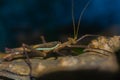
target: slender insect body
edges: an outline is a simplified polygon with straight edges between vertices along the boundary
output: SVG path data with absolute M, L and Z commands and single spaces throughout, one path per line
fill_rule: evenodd
M 75 26 L 74 15 L 74 0 L 72 0 L 72 17 L 73 23 L 74 37 L 72 38 L 68 38 L 68 41 L 62 43 L 60 42 L 54 46 L 50 48 L 45 48 L 44 46 L 44 48 L 39 46 L 38 48 L 34 48 L 27 45 L 25 45 L 25 49 L 26 47 L 25 51 L 26 50 L 30 51 L 29 50 L 35 53 L 37 53 L 41 54 L 41 56 L 45 57 L 48 53 L 53 52 L 58 52 L 60 50 L 73 44 L 75 44 L 83 38 L 78 39 L 78 33 L 81 20 L 81 19 L 83 15 L 83 14 L 88 6 L 90 2 L 90 0 L 89 0 L 83 9 L 81 13 L 79 18 L 77 27 Z M 17 55 L 13 52 L 11 53 L 13 53 L 10 57 L 10 54 L 8 57 L 8 55 L 2 58 L 6 59 L 13 56 L 13 55 Z M 21 52 L 18 51 L 23 51 L 24 49 L 20 50 L 18 47 L 18 50 L 15 50 L 20 53 L 17 54 L 21 54 Z M 45 42 L 47 41 L 43 40 L 44 44 L 47 44 Z M 41 38 L 44 39 L 43 35 Z M 83 37 L 87 37 L 85 36 L 87 35 L 83 36 Z
M 42 37 L 44 43 L 39 45 L 27 46 L 29 45 L 24 44 L 25 49 L 29 54 L 29 52 L 33 52 L 35 54 L 39 54 L 39 56 L 45 57 L 48 53 L 57 52 L 61 51 L 59 50 L 66 48 L 64 47 L 68 47 L 68 48 L 77 45 L 75 44 L 84 38 L 88 36 L 98 36 L 100 35 L 85 35 L 79 38 L 78 37 L 78 32 L 82 16 L 89 4 L 91 0 L 89 0 L 83 9 L 81 13 L 79 18 L 77 27 L 75 26 L 74 15 L 73 10 L 74 12 L 74 1 L 72 0 L 72 17 L 73 23 L 74 37 L 72 38 L 68 38 L 68 41 L 64 42 L 63 43 L 54 41 L 55 42 L 46 43 L 46 42 L 43 36 Z M 116 36 L 112 37 L 108 39 L 107 39 L 104 37 L 101 38 L 100 36 L 96 42 L 96 40 L 93 40 L 87 48 L 86 51 L 88 51 L 94 49 L 98 49 L 105 50 L 109 52 L 113 52 L 112 53 L 116 51 L 120 48 L 120 46 L 118 45 L 120 41 L 119 38 L 119 36 Z M 8 59 L 17 55 L 20 55 L 22 54 L 24 50 L 22 46 L 21 48 L 16 48 L 14 52 L 13 50 L 10 52 L 8 52 L 13 54 L 9 54 L 4 57 L 3 58 L 3 59 L 7 59 L 8 57 Z M 82 46 L 78 45 L 76 46 L 80 47 Z M 104 46 L 102 45 L 105 44 Z M 50 46 L 52 47 L 47 47 Z M 85 46 L 84 48 L 86 48 Z M 117 42 L 114 42 L 115 41 Z M 17 51 L 17 54 L 16 53 Z
M 28 54 L 31 53 L 38 54 L 37 56 L 37 58 L 39 54 L 39 57 L 45 57 L 50 53 L 58 53 L 58 52 L 66 47 L 71 48 L 69 47 L 74 47 L 74 46 L 78 48 L 79 46 L 79 48 L 83 47 L 79 45 L 76 45 L 78 42 L 86 37 L 91 36 L 100 36 L 96 39 L 91 41 L 91 43 L 87 45 L 89 46 L 84 46 L 84 51 L 82 55 L 78 55 L 80 56 L 80 61 L 79 65 L 83 66 L 82 67 L 82 69 L 84 65 L 88 70 L 90 65 L 91 66 L 95 68 L 100 67 L 103 71 L 105 67 L 105 70 L 110 69 L 108 70 L 114 71 L 118 70 L 118 66 L 117 61 L 115 56 L 115 52 L 119 50 L 120 48 L 120 36 L 115 36 L 107 38 L 103 36 L 95 35 L 85 35 L 79 38 L 78 37 L 78 32 L 81 20 L 81 18 L 84 12 L 88 6 L 90 2 L 90 0 L 87 3 L 82 11 L 80 16 L 79 19 L 77 27 L 76 28 L 74 19 L 73 10 L 73 0 L 72 1 L 72 17 L 73 21 L 74 37 L 72 38 L 68 38 L 68 41 L 62 43 L 57 41 L 51 42 L 46 42 L 43 36 L 41 37 L 43 40 L 43 44 L 41 44 L 29 46 L 25 44 L 22 45 L 22 47 L 13 49 L 8 49 L 6 50 L 8 53 L 10 53 L 3 57 L 3 61 L 6 60 L 12 60 L 15 56 L 22 55 L 22 57 L 26 57 L 26 62 L 30 70 L 29 73 L 28 71 L 30 77 L 32 77 L 32 67 Z M 40 68 L 41 70 L 41 67 Z M 21 74 L 21 71 L 20 72 Z

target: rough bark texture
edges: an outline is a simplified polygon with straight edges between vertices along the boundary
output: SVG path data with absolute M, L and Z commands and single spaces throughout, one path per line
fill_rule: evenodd
M 53 57 L 46 59 L 42 59 L 39 57 L 30 59 L 32 69 L 29 68 L 24 59 L 17 59 L 10 61 L 2 62 L 0 65 L 0 76 L 12 79 L 23 80 L 30 80 L 30 70 L 31 72 L 32 77 L 33 77 L 37 79 L 48 80 L 78 80 L 82 79 L 87 80 L 108 80 L 106 79 L 112 80 L 116 80 L 114 74 L 118 73 L 119 67 L 116 59 L 115 52 L 120 46 L 119 44 L 120 42 L 118 37 L 114 37 L 109 39 L 104 38 L 106 37 L 101 37 L 96 40 L 97 41 L 93 41 L 87 46 L 89 47 L 85 49 L 83 54 L 76 56 L 71 56 L 59 57 L 56 59 L 53 58 Z M 109 42 L 114 41 L 115 39 L 116 43 L 112 43 L 108 44 Z

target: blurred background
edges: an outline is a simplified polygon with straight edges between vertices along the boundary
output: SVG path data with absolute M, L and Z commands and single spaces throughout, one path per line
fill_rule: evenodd
M 71 10 L 72 8 L 72 1 L 70 0 L 0 0 L 0 51 L 3 51 L 5 47 L 9 47 L 11 48 L 21 46 L 22 43 L 33 44 L 41 43 L 40 36 L 43 35 L 44 35 L 47 41 L 63 40 L 61 39 L 66 38 L 67 38 L 67 36 L 73 35 L 72 18 Z M 120 33 L 120 0 L 91 0 L 91 2 L 82 17 L 82 19 L 79 32 L 79 36 L 86 34 L 94 34 L 113 35 L 119 35 Z M 75 16 L 76 25 L 77 23 L 78 19 L 81 12 L 88 0 L 74 0 L 74 5 L 75 11 L 74 9 Z

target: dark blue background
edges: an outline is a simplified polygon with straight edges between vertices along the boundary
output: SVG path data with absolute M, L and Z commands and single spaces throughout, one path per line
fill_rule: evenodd
M 45 35 L 45 36 L 48 41 L 55 40 L 59 40 L 62 35 L 71 35 L 73 34 L 72 25 L 72 20 L 71 7 L 72 9 L 71 3 L 72 5 L 71 0 L 0 0 L 0 50 L 2 50 L 6 47 L 15 47 L 19 46 L 24 42 L 28 44 L 31 44 L 40 42 L 40 35 Z M 90 4 L 84 14 L 82 18 L 80 29 L 80 34 L 86 34 L 91 33 L 93 34 L 98 33 L 98 34 L 103 32 L 105 34 L 113 33 L 114 34 L 119 34 L 120 16 L 120 0 L 92 0 Z M 89 0 L 74 0 L 75 4 L 74 3 L 75 9 L 75 15 L 76 25 L 79 16 L 84 6 L 87 2 Z

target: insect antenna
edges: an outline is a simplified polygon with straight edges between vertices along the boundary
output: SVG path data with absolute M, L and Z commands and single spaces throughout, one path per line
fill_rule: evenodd
M 74 32 L 73 30 L 74 34 L 74 38 L 75 38 L 76 30 L 75 20 L 74 13 L 74 0 L 72 0 L 72 16 L 73 28 Z
M 79 31 L 79 29 L 81 22 L 82 17 L 85 11 L 90 3 L 91 0 L 88 1 L 85 5 L 85 6 L 80 14 L 77 26 L 77 28 L 75 24 L 74 11 L 74 0 L 72 0 L 72 19 L 73 25 L 74 35 L 74 39 L 77 39 Z

